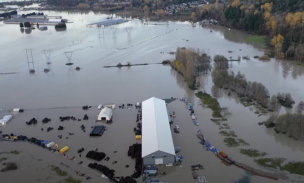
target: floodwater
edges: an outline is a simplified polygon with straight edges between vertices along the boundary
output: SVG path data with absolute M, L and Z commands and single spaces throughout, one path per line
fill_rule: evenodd
M 253 55 L 263 55 L 262 47 L 244 42 L 245 34 L 238 31 L 218 26 L 204 28 L 181 22 L 172 22 L 162 25 L 143 25 L 141 21 L 136 19 L 116 26 L 117 30 L 115 40 L 111 28 L 101 29 L 87 28 L 86 24 L 106 19 L 108 15 L 101 14 L 72 12 L 44 11 L 47 15 L 59 15 L 74 22 L 67 25 L 67 30 L 58 32 L 50 25 L 47 31 L 32 30 L 29 34 L 20 32 L 19 25 L 7 25 L 0 22 L 0 73 L 18 72 L 14 74 L 0 75 L 0 101 L 1 117 L 13 108 L 31 109 L 22 114 L 18 114 L 7 126 L 1 129 L 5 133 L 13 133 L 34 136 L 38 138 L 48 138 L 54 141 L 58 141 L 57 134 L 63 134 L 56 129 L 61 123 L 57 120 L 59 116 L 72 115 L 81 119 L 86 112 L 89 116 L 91 122 L 67 122 L 67 129 L 63 133 L 75 132 L 74 136 L 60 140 L 62 146 L 67 145 L 74 149 L 67 155 L 72 156 L 80 147 L 85 146 L 90 150 L 106 147 L 104 151 L 110 156 L 109 167 L 113 158 L 122 163 L 117 168 L 113 167 L 119 175 L 127 175 L 133 172 L 134 165 L 126 155 L 128 146 L 136 142 L 131 131 L 135 125 L 136 110 L 117 111 L 117 123 L 113 123 L 103 138 L 89 139 L 79 128 L 82 123 L 86 123 L 87 131 L 93 126 L 98 111 L 94 109 L 84 112 L 80 109 L 48 109 L 46 108 L 83 106 L 88 104 L 95 106 L 101 103 L 134 103 L 142 101 L 153 96 L 160 98 L 179 97 L 187 96 L 193 102 L 200 127 L 193 126 L 186 108 L 181 102 L 176 101 L 169 105 L 171 111 L 175 110 L 178 116 L 174 121 L 180 125 L 182 134 L 173 134 L 174 144 L 183 148 L 181 153 L 185 158 L 182 169 L 175 167 L 174 173 L 162 178 L 177 182 L 194 182 L 191 176 L 191 171 L 187 168 L 192 164 L 201 163 L 207 169 L 200 173 L 206 176 L 209 182 L 229 182 L 234 179 L 240 179 L 246 172 L 235 167 L 226 167 L 210 152 L 205 152 L 195 136 L 196 131 L 200 129 L 212 144 L 239 162 L 266 172 L 274 172 L 257 165 L 253 160 L 239 153 L 238 149 L 248 147 L 230 148 L 225 146 L 217 125 L 210 121 L 212 117 L 210 109 L 201 108 L 199 100 L 195 96 L 193 91 L 189 90 L 182 77 L 168 66 L 156 65 L 116 68 L 103 68 L 103 66 L 129 62 L 133 64 L 144 63 L 159 63 L 166 59 L 174 58 L 168 52 L 175 51 L 177 47 L 189 47 L 203 50 L 212 56 L 216 54 L 222 54 L 228 57 L 249 56 L 249 61 L 232 62 L 232 71 L 241 73 L 246 75 L 247 80 L 260 82 L 268 88 L 271 95 L 280 92 L 289 92 L 297 103 L 302 100 L 304 91 L 303 78 L 304 68 L 288 62 L 273 60 L 266 62 L 253 59 Z M 250 148 L 257 149 L 268 153 L 267 157 L 281 157 L 293 161 L 303 160 L 304 143 L 294 140 L 257 124 L 268 116 L 259 117 L 232 97 L 224 96 L 218 99 L 222 107 L 227 107 L 232 114 L 228 119 L 227 123 L 236 134 L 250 144 Z M 40 121 L 45 117 L 50 118 L 56 122 L 44 125 L 40 124 L 35 127 L 24 124 L 34 116 Z M 213 85 L 211 76 L 203 76 L 200 81 L 204 89 L 210 94 Z M 32 49 L 34 64 L 27 64 L 26 49 Z M 253 176 L 251 182 L 275 182 L 264 178 Z M 41 126 L 49 127 L 52 124 L 56 128 L 50 133 L 40 131 Z M 51 65 L 47 65 L 47 59 L 42 50 L 52 50 L 50 57 Z M 75 64 L 71 66 L 64 65 L 69 61 L 66 54 L 71 55 L 70 61 Z M 56 156 L 47 156 L 49 152 L 45 152 L 45 158 L 56 159 Z M 132 27 L 132 31 L 129 36 L 125 28 Z M 10 145 L 5 144 L 1 149 L 7 148 L 14 149 Z M 129 163 L 130 169 L 123 168 L 125 163 Z M 29 74 L 29 69 L 35 69 L 35 74 Z M 49 73 L 42 72 L 46 68 L 51 69 Z M 75 70 L 76 66 L 83 68 L 79 71 Z M 111 152 L 115 150 L 119 151 L 116 155 Z M 289 182 L 281 179 L 279 182 Z M 281 113 L 286 112 L 283 107 Z M 29 144 L 26 148 L 34 146 Z M 37 150 L 38 155 L 42 150 Z M 234 53 L 228 53 L 229 49 Z

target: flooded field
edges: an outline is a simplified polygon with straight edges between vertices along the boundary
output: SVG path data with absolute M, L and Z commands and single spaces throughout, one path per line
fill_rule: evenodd
M 97 147 L 112 159 L 108 162 L 100 162 L 116 170 L 118 176 L 124 176 L 133 173 L 134 161 L 127 157 L 127 150 L 129 146 L 136 142 L 132 129 L 135 125 L 136 109 L 124 110 L 117 109 L 114 113 L 115 121 L 109 127 L 105 135 L 99 138 L 89 138 L 88 134 L 91 128 L 95 123 L 95 118 L 98 112 L 96 107 L 86 112 L 78 108 L 48 109 L 58 107 L 77 107 L 85 105 L 96 106 L 101 103 L 114 103 L 119 104 L 140 102 L 153 96 L 160 98 L 181 97 L 185 96 L 193 102 L 200 127 L 196 127 L 192 123 L 185 105 L 178 101 L 171 103 L 168 108 L 177 113 L 177 118 L 173 121 L 181 127 L 181 134 L 173 134 L 173 139 L 176 146 L 182 147 L 181 153 L 184 157 L 182 167 L 175 167 L 169 175 L 161 177 L 161 180 L 172 182 L 198 182 L 192 178 L 189 165 L 200 163 L 206 168 L 198 173 L 206 176 L 209 182 L 229 182 L 240 179 L 244 176 L 249 176 L 252 182 L 276 182 L 260 177 L 248 175 L 245 171 L 233 166 L 225 166 L 210 152 L 204 150 L 195 135 L 199 128 L 212 144 L 240 163 L 265 172 L 274 173 L 274 171 L 258 166 L 253 159 L 239 153 L 237 149 L 245 147 L 231 148 L 227 147 L 223 142 L 224 137 L 219 134 L 219 127 L 211 121 L 212 113 L 210 109 L 202 108 L 199 99 L 195 97 L 195 91 L 189 90 L 183 78 L 168 66 L 156 65 L 116 68 L 103 68 L 103 66 L 130 63 L 134 64 L 147 63 L 159 63 L 166 59 L 174 58 L 168 52 L 175 51 L 177 47 L 188 47 L 203 50 L 212 56 L 216 54 L 222 54 L 227 57 L 250 56 L 250 61 L 232 62 L 232 69 L 236 74 L 239 70 L 250 81 L 260 82 L 268 88 L 271 95 L 281 92 L 287 92 L 291 94 L 296 103 L 303 99 L 304 88 L 303 81 L 304 68 L 287 62 L 274 60 L 263 62 L 252 58 L 256 55 L 263 55 L 263 48 L 259 45 L 253 45 L 245 43 L 244 39 L 247 35 L 238 31 L 218 26 L 201 28 L 198 24 L 194 27 L 189 23 L 175 22 L 163 23 L 163 25 L 145 25 L 139 20 L 134 19 L 114 27 L 118 28 L 115 40 L 111 28 L 101 29 L 87 28 L 86 24 L 106 19 L 108 15 L 89 13 L 44 11 L 49 15 L 60 15 L 75 23 L 67 24 L 67 30 L 58 32 L 52 26 L 48 26 L 48 31 L 33 30 L 29 33 L 21 32 L 18 25 L 7 25 L 0 21 L 0 33 L 1 37 L 0 48 L 0 73 L 16 72 L 14 74 L 0 74 L 1 117 L 14 108 L 21 108 L 28 109 L 22 114 L 17 114 L 13 120 L 6 126 L 0 128 L 3 133 L 12 133 L 44 138 L 57 142 L 62 146 L 68 145 L 72 149 L 66 154 L 70 157 L 77 156 L 76 151 L 83 146 L 87 150 L 93 150 Z M 267 116 L 259 117 L 231 96 L 220 95 L 219 102 L 222 107 L 227 107 L 232 114 L 227 121 L 231 129 L 242 139 L 249 143 L 250 147 L 268 153 L 267 157 L 275 157 L 286 158 L 290 161 L 302 161 L 304 148 L 303 142 L 294 140 L 257 124 L 265 120 Z M 75 178 L 74 168 L 93 174 L 91 182 L 107 181 L 86 168 L 90 160 L 85 160 L 83 165 L 77 165 L 78 160 L 72 162 L 30 144 L 8 143 L 0 142 L 0 149 L 17 150 L 25 151 L 24 159 L 28 159 L 32 154 L 36 160 L 31 161 L 34 168 L 37 159 L 44 158 L 44 162 L 54 163 L 59 167 L 61 160 L 69 163 L 73 170 L 66 170 Z M 62 133 L 56 129 L 60 126 L 59 116 L 73 115 L 77 118 L 82 118 L 85 113 L 89 115 L 90 121 L 72 122 L 64 122 L 65 129 Z M 208 93 L 212 94 L 212 79 L 210 75 L 201 77 L 202 86 Z M 28 65 L 25 49 L 32 49 L 34 64 Z M 34 117 L 39 121 L 37 126 L 26 126 L 25 122 Z M 42 50 L 52 50 L 50 57 L 51 64 L 49 66 Z M 54 125 L 54 130 L 48 133 L 40 131 L 40 127 Z M 45 172 L 44 176 L 27 180 L 36 183 L 46 178 L 50 172 Z M 65 65 L 68 61 L 65 52 L 72 54 L 71 61 L 75 65 L 69 66 Z M 40 121 L 45 117 L 52 118 L 52 123 L 43 125 Z M 42 168 L 47 169 L 48 163 L 43 168 L 43 163 L 37 161 L 37 168 L 43 173 Z M 79 128 L 82 123 L 86 126 L 88 132 L 84 133 Z M 132 27 L 132 31 L 129 37 L 126 31 L 126 27 Z M 28 173 L 21 170 L 27 167 L 21 164 L 20 175 Z M 10 176 L 11 172 L 4 174 L 6 182 Z M 114 159 L 120 163 L 115 165 L 110 164 Z M 28 73 L 31 68 L 36 70 L 35 74 Z M 65 140 L 68 133 L 76 133 Z M 49 68 L 50 72 L 44 73 L 44 68 Z M 130 164 L 130 169 L 124 168 L 125 164 Z M 19 178 L 15 177 L 13 182 L 20 182 Z M 78 65 L 82 69 L 78 71 L 74 70 Z M 65 136 L 59 141 L 58 134 Z M 288 182 L 290 181 L 281 179 L 277 182 Z M 285 108 L 281 108 L 281 113 L 286 112 Z M 288 175 L 294 180 L 295 176 Z M 228 50 L 234 51 L 228 54 Z M 117 154 L 112 153 L 117 150 Z

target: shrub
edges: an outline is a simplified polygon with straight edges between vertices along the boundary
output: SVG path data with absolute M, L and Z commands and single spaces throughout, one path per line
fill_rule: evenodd
M 264 56 L 259 57 L 259 60 L 269 61 L 270 59 L 270 57 L 266 55 L 262 55 Z
M 1 172 L 9 171 L 10 170 L 15 170 L 19 168 L 17 167 L 16 163 L 10 162 L 8 163 L 7 163 L 5 168 L 1 169 Z
M 31 27 L 31 24 L 29 22 L 25 22 L 24 25 L 24 27 L 29 28 Z

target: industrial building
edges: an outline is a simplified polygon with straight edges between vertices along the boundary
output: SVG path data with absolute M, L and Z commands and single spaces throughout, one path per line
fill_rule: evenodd
M 142 102 L 142 156 L 144 165 L 152 165 L 174 163 L 175 161 L 175 151 L 171 131 L 166 104 L 164 100 L 153 97 L 149 99 Z

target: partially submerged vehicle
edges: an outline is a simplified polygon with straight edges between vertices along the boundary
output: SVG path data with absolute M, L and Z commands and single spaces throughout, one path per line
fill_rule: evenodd
M 156 176 L 158 171 L 159 170 L 146 170 L 145 169 L 144 174 L 151 176 Z
M 194 171 L 192 171 L 193 178 L 196 179 L 197 179 L 198 176 L 196 172 Z
M 191 165 L 191 169 L 193 170 L 204 169 L 204 168 L 201 164 L 197 164 L 195 165 Z

